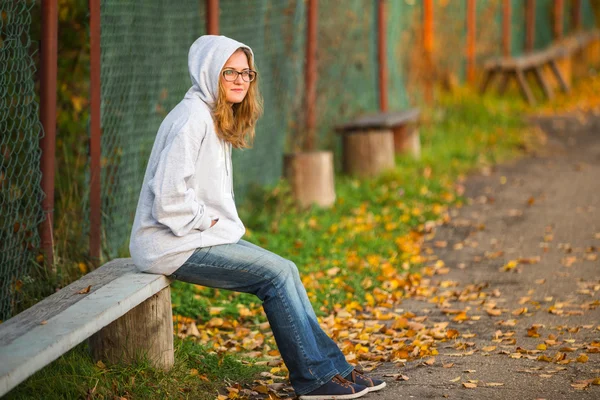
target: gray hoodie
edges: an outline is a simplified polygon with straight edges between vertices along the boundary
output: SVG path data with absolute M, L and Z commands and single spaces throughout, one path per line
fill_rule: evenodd
M 232 179 L 231 146 L 217 137 L 210 109 L 216 101 L 221 70 L 230 56 L 239 48 L 248 46 L 223 36 L 202 36 L 194 42 L 189 51 L 188 66 L 193 86 L 189 89 L 184 98 L 166 117 L 159 128 L 148 163 L 138 203 L 130 240 L 130 252 L 136 266 L 143 272 L 170 275 L 184 263 L 197 248 L 237 242 L 245 234 L 245 228 L 238 215 L 234 201 Z M 211 221 L 218 218 L 218 222 L 211 228 Z

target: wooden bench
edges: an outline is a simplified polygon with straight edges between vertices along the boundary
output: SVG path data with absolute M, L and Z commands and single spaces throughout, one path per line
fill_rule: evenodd
M 130 259 L 116 259 L 95 270 L 0 325 L 0 397 L 30 376 L 88 338 L 94 360 L 101 359 L 108 362 L 129 362 L 141 356 L 147 357 L 155 366 L 168 370 L 174 363 L 173 342 L 173 326 L 170 293 L 170 280 L 164 276 L 148 274 L 138 272 Z
M 526 73 L 533 73 L 537 81 L 548 99 L 552 99 L 554 97 L 552 89 L 543 73 L 544 66 L 549 66 L 560 86 L 563 91 L 568 92 L 570 88 L 565 78 L 562 74 L 558 66 L 557 61 L 568 54 L 567 50 L 561 47 L 553 47 L 546 50 L 527 54 L 518 57 L 504 58 L 498 58 L 487 61 L 484 65 L 484 77 L 480 91 L 483 95 L 497 73 L 502 77 L 499 86 L 499 93 L 503 94 L 507 87 L 511 77 L 515 77 L 521 94 L 529 104 L 535 105 L 536 101 L 526 79 Z
M 566 58 L 579 51 L 600 37 L 597 31 L 579 33 L 566 39 L 561 42 L 552 46 L 547 49 L 526 54 L 516 57 L 504 57 L 491 59 L 484 63 L 484 77 L 480 90 L 481 94 L 485 93 L 496 74 L 500 75 L 499 93 L 503 95 L 512 76 L 516 79 L 521 94 L 529 104 L 535 105 L 536 101 L 526 79 L 527 73 L 532 73 L 547 98 L 551 100 L 554 96 L 552 88 L 548 82 L 543 71 L 547 66 L 556 79 L 561 89 L 568 94 L 570 90 L 570 85 L 558 65 L 558 61 Z
M 416 126 L 420 113 L 418 109 L 411 109 L 399 112 L 383 112 L 365 115 L 347 123 L 336 127 L 336 131 L 342 135 L 343 147 L 343 170 L 349 174 L 364 177 L 375 176 L 384 170 L 393 168 L 395 164 L 395 155 L 408 153 L 417 158 L 420 156 L 420 144 L 418 130 Z

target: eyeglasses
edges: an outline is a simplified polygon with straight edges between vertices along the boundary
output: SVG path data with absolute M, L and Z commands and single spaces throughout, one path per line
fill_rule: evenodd
M 251 82 L 255 80 L 257 72 L 252 70 L 245 70 L 240 72 L 232 69 L 227 69 L 222 72 L 223 77 L 226 81 L 230 82 L 234 82 L 241 74 L 243 81 L 247 82 Z

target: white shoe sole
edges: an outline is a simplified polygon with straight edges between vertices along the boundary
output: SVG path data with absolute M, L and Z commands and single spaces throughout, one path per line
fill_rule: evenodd
M 382 382 L 382 383 L 376 386 L 366 388 L 369 390 L 369 392 L 373 392 L 378 391 L 386 387 L 386 382 Z
M 303 395 L 299 396 L 299 400 L 346 400 L 355 399 L 363 396 L 369 393 L 369 389 L 367 388 L 362 391 L 356 393 L 344 395 Z

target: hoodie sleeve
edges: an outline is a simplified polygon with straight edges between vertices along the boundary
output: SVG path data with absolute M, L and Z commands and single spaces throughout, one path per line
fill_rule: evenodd
M 195 164 L 200 148 L 199 144 L 187 134 L 181 132 L 162 150 L 154 176 L 149 182 L 150 189 L 154 196 L 152 207 L 152 216 L 160 223 L 170 228 L 174 235 L 182 237 L 194 229 L 205 230 L 209 228 L 211 224 L 210 218 L 206 213 L 206 206 L 199 201 L 193 188 L 187 186 L 187 180 L 195 173 Z

